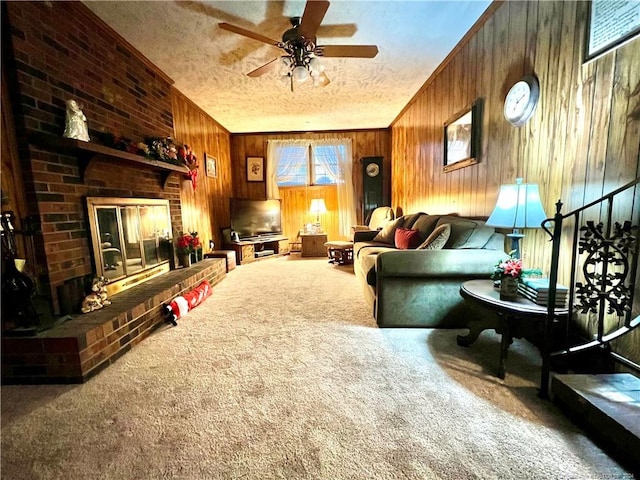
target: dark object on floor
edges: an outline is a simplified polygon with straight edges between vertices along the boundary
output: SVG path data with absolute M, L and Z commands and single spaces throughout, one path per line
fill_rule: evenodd
M 342 265 L 353 264 L 353 243 L 345 241 L 330 241 L 323 244 L 327 249 L 330 264 L 331 263 Z

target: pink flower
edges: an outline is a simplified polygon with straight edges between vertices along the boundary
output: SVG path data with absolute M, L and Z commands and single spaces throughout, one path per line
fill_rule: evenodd
M 503 271 L 504 276 L 510 276 L 514 278 L 518 278 L 522 272 L 522 261 L 519 259 L 510 259 L 498 265 Z

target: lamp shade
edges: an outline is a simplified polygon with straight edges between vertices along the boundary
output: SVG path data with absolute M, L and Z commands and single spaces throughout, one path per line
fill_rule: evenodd
M 297 66 L 292 70 L 292 75 L 295 80 L 299 82 L 303 82 L 307 80 L 310 76 L 309 72 L 306 67 L 302 66 Z
M 312 199 L 311 202 L 310 212 L 316 214 L 325 213 L 327 210 L 324 200 L 325 199 Z
M 486 222 L 486 225 L 503 228 L 513 228 L 517 229 L 530 228 L 540 228 L 543 221 L 548 218 L 541 203 L 538 184 L 522 184 L 522 179 L 518 178 L 515 184 L 507 184 L 501 186 L 495 208 Z

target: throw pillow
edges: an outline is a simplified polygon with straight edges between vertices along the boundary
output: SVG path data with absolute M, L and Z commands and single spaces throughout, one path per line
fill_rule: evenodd
M 438 250 L 443 248 L 448 240 L 450 236 L 451 232 L 451 224 L 442 224 L 433 231 L 429 236 L 422 244 L 417 247 L 417 249 Z
M 397 219 L 386 224 L 376 235 L 371 241 L 384 243 L 389 244 L 394 244 L 394 239 L 395 231 L 398 226 L 402 221 L 402 217 Z
M 420 232 L 416 230 L 402 228 L 397 228 L 394 235 L 394 243 L 396 248 L 404 250 L 408 249 L 412 249 L 416 248 L 419 244 L 420 236 L 419 238 Z
M 476 221 L 455 216 L 442 216 L 436 225 L 437 226 L 447 224 L 451 224 L 451 232 L 450 237 L 445 248 L 452 249 L 456 249 L 465 244 L 477 226 L 478 222 Z

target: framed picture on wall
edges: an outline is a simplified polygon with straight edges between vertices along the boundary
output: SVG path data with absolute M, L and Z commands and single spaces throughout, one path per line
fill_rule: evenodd
M 264 157 L 247 157 L 247 182 L 260 182 L 264 181 Z
M 206 153 L 205 154 L 205 160 L 206 176 L 216 178 L 217 176 L 217 159 L 211 155 Z
M 480 118 L 481 104 L 480 99 L 471 105 L 453 115 L 444 125 L 444 150 L 443 154 L 444 164 L 444 171 L 448 172 L 478 163 L 478 149 L 480 132 L 479 127 L 481 122 Z
M 634 1 L 622 1 L 592 0 L 589 4 L 589 16 L 588 27 L 586 31 L 586 45 L 584 61 L 589 62 L 630 41 L 640 34 L 640 2 Z

